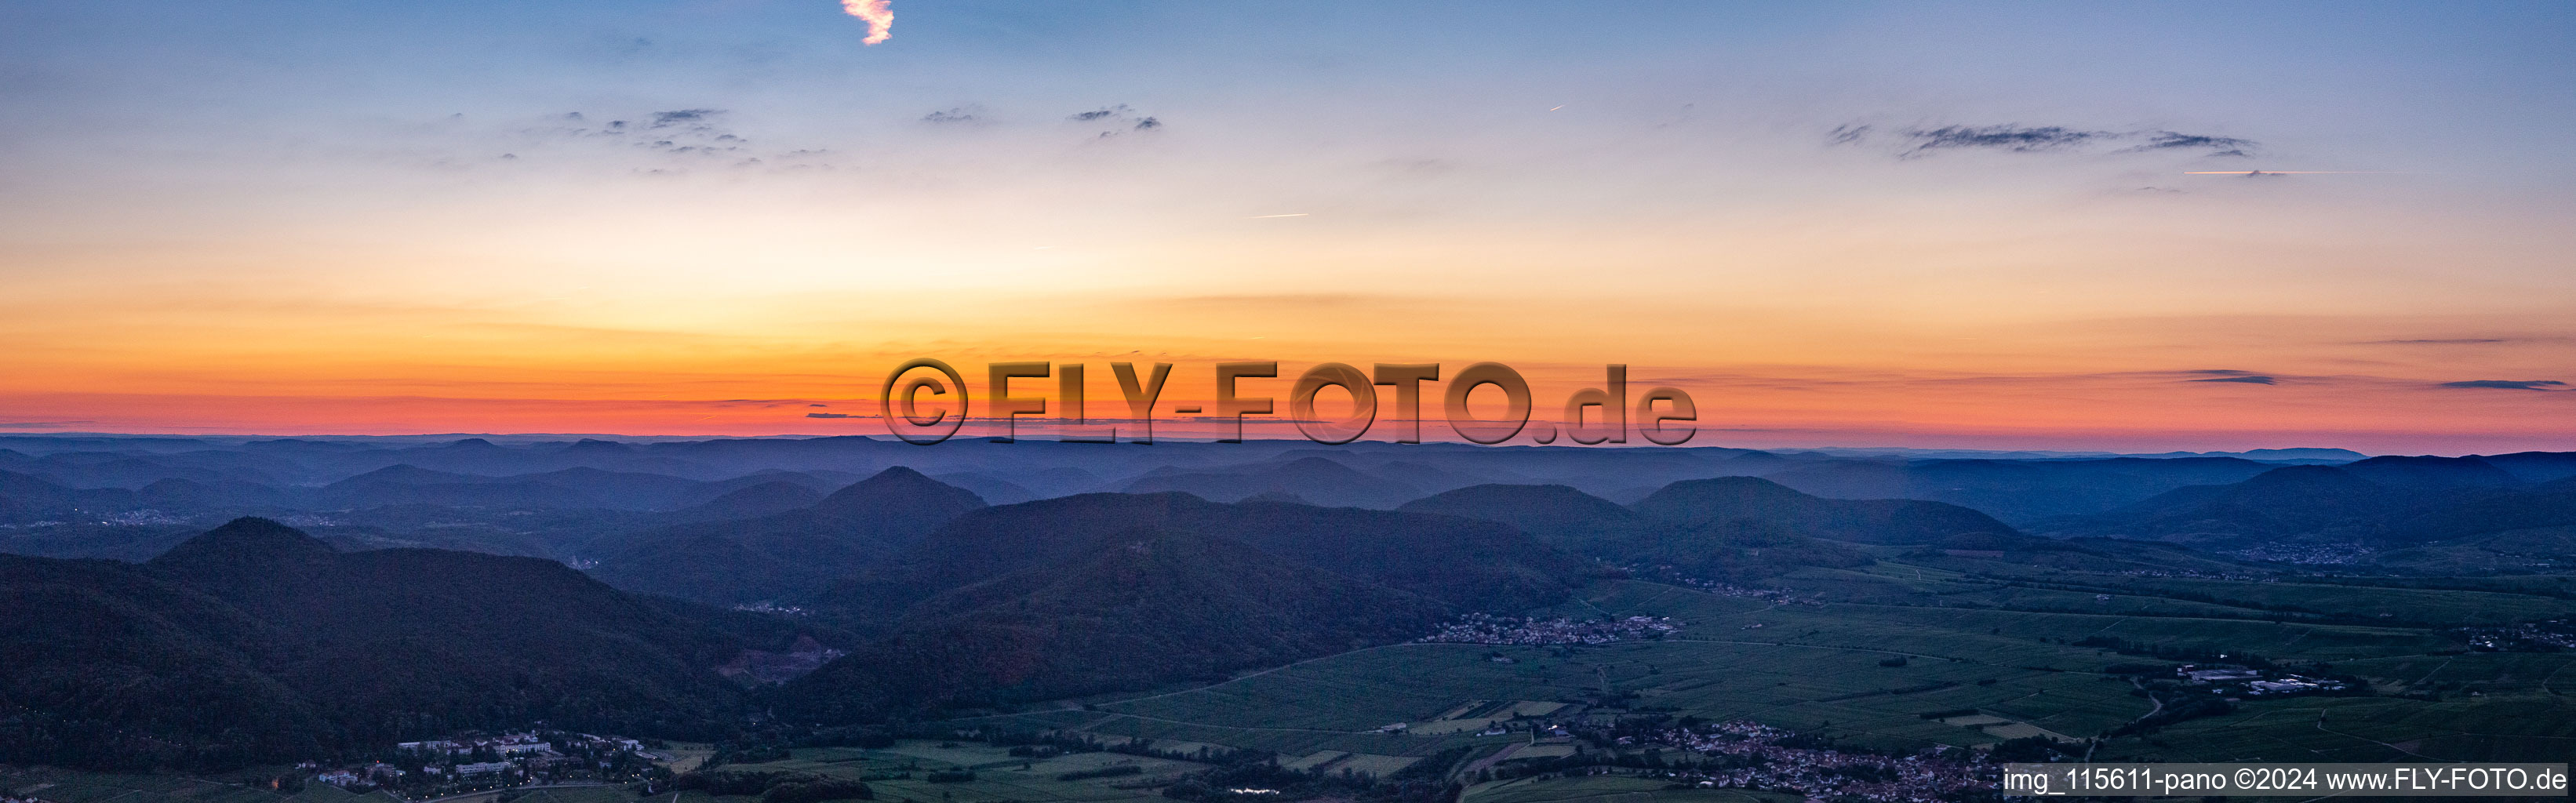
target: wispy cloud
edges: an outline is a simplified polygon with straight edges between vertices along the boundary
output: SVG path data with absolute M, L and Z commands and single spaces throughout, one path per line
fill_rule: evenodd
M 851 414 L 831 413 L 809 412 L 803 416 L 812 419 L 842 419 L 854 417 Z
M 2258 144 L 2250 140 L 2238 138 L 2180 133 L 2171 131 L 2143 132 L 2146 141 L 2129 149 L 2133 151 L 2169 150 L 2176 149 L 2209 150 L 2211 156 L 2250 156 L 2248 150 Z
M 930 112 L 921 118 L 922 122 L 936 124 L 972 124 L 985 122 L 986 109 L 978 104 L 968 104 L 948 109 Z
M 1872 125 L 1855 123 L 1838 126 L 1826 133 L 1828 145 L 1861 145 L 1876 141 L 1891 141 L 1898 158 L 1921 158 L 1941 151 L 1980 150 L 2026 153 L 2087 150 L 2126 144 L 2121 152 L 2200 150 L 2211 156 L 2248 157 L 2259 144 L 2249 139 L 2157 129 L 2100 130 L 2058 125 L 2033 126 L 2012 124 L 1974 126 L 1950 125 L 1928 128 L 1914 127 L 1883 131 Z
M 1157 117 L 1139 114 L 1127 104 L 1119 103 L 1093 110 L 1075 113 L 1067 118 L 1074 122 L 1104 125 L 1098 136 L 1103 138 L 1112 137 L 1132 131 L 1150 131 L 1165 126 Z
M 463 115 L 452 116 L 437 132 L 450 140 L 437 146 L 449 154 L 431 161 L 430 166 L 448 170 L 507 164 L 521 170 L 557 166 L 618 164 L 639 174 L 673 174 L 707 168 L 794 170 L 831 168 L 829 151 L 818 149 L 781 149 L 758 145 L 728 123 L 729 112 L 720 108 L 687 107 L 627 114 L 569 111 L 511 124 L 507 128 L 478 130 L 462 127 Z M 454 152 L 470 148 L 486 155 L 469 157 Z M 643 159 L 611 157 L 611 153 L 642 154 Z
M 683 109 L 681 110 L 661 111 L 652 113 L 651 127 L 660 128 L 678 125 L 701 125 L 724 112 L 719 109 Z
M 716 120 L 726 112 L 720 109 L 693 108 L 654 112 L 633 139 L 635 146 L 675 155 L 744 155 L 748 149 L 750 141 L 719 125 Z M 628 128 L 622 120 L 614 124 L 621 133 Z
M 2214 377 L 2186 380 L 2193 382 L 2216 383 L 2235 383 L 2269 385 L 2278 384 L 2278 380 L 2272 376 L 2258 375 L 2241 375 L 2237 376 Z
M 1948 149 L 1995 149 L 2016 152 L 2042 151 L 2074 146 L 2112 135 L 2104 132 L 2084 131 L 2055 126 L 2031 127 L 2001 125 L 1981 127 L 1949 126 L 1927 130 L 1912 130 L 1904 132 L 1910 143 L 1903 153 L 1907 155 L 1920 155 L 1930 151 Z
M 2555 380 L 2468 380 L 2440 383 L 2439 387 L 2450 388 L 2526 390 L 2541 391 L 2553 391 L 2567 388 L 2567 383 Z
M 888 41 L 894 16 L 890 9 L 890 0 L 841 0 L 845 13 L 862 20 L 866 23 L 869 33 L 862 41 L 862 45 L 873 45 Z

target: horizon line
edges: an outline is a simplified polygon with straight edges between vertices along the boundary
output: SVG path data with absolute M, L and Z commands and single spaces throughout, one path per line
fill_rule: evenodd
M 2147 457 L 2170 455 L 2238 455 L 2268 452 L 2329 451 L 2372 457 L 2397 455 L 2332 446 L 2285 446 L 2224 449 L 2141 451 L 2073 448 L 2012 448 L 1961 446 L 1853 446 L 1819 445 L 1764 447 L 1686 444 L 1666 446 L 1646 442 L 1622 444 L 1478 444 L 1462 440 L 1426 440 L 1418 443 L 1365 439 L 1342 444 L 1323 444 L 1300 438 L 1245 437 L 1239 444 L 1287 444 L 1315 448 L 1342 448 L 1360 445 L 1401 446 L 1452 446 L 1485 449 L 1640 449 L 1661 450 L 1714 449 L 1774 453 L 1815 452 L 1956 452 L 2080 456 Z M 755 435 L 534 432 L 448 432 L 368 435 L 347 434 L 138 433 L 94 431 L 34 431 L 0 430 L 0 437 L 169 439 L 178 440 L 452 441 L 491 439 L 538 443 L 583 440 L 632 439 L 666 441 L 858 439 L 874 442 L 903 443 L 893 435 L 786 433 Z M 1114 444 L 1059 441 L 1051 437 L 1019 437 L 1029 443 L 1085 446 L 1229 443 L 1212 438 L 1156 436 L 1155 443 L 1138 443 L 1123 439 Z M 958 437 L 957 442 L 1003 444 L 984 435 Z M 2457 455 L 2423 455 L 2456 457 L 2490 454 L 2465 452 Z

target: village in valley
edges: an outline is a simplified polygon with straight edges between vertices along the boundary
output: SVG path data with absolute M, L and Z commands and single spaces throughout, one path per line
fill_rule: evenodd
M 1392 803 L 1437 803 L 1466 789 L 1499 790 L 1612 780 L 1680 792 L 1739 790 L 1825 799 L 1916 803 L 1963 799 L 1990 787 L 2001 752 L 1942 747 L 1906 752 L 1851 749 L 1814 736 L 1757 723 L 1608 713 L 1580 703 L 1469 699 L 1428 720 L 1380 727 L 1375 733 L 1403 740 L 1473 738 L 1473 744 L 1415 757 L 1325 751 L 1301 756 L 1143 739 L 1109 739 L 1077 730 L 924 732 L 863 747 L 706 746 L 539 729 L 398 743 L 371 760 L 339 763 L 304 762 L 266 784 L 201 782 L 192 790 L 158 790 L 169 800 L 201 798 L 227 786 L 242 794 L 266 785 L 289 801 L 349 803 L 357 796 L 390 798 L 386 803 L 539 803 L 649 800 L 694 803 L 757 799 L 771 803 L 814 803 L 837 799 L 1012 801 L 994 790 L 1049 777 L 1122 798 L 1172 797 L 1198 803 L 1365 795 Z M 1579 644 L 1581 639 L 1674 632 L 1661 618 L 1635 617 L 1586 623 L 1541 619 L 1478 619 L 1443 633 Z M 101 775 L 57 785 L 0 777 L 0 803 L 98 803 L 116 797 Z M 1197 784 L 1235 776 L 1263 780 L 1200 799 Z M 736 785 L 792 786 L 787 794 Z M 833 784 L 823 798 L 798 796 Z
M 2351 685 L 2345 681 L 2236 666 L 2182 664 L 2175 669 L 2175 674 L 2189 686 L 2206 687 L 2213 692 L 2253 697 L 2266 696 L 2284 696 L 2345 691 Z
M 2465 628 L 2457 631 L 2473 650 L 2485 652 L 2557 652 L 2576 649 L 2576 620 L 2556 619 L 2547 621 L 2525 622 L 2493 627 Z
M 461 735 L 443 739 L 399 743 L 390 753 L 368 762 L 340 765 L 306 761 L 295 767 L 310 774 L 310 781 L 354 792 L 382 791 L 403 800 L 420 800 L 509 787 L 557 785 L 609 785 L 642 780 L 670 755 L 653 751 L 643 740 L 560 731 L 528 731 L 491 735 Z
M 1635 616 L 1589 620 L 1562 618 L 1513 617 L 1471 613 L 1420 639 L 1423 643 L 1451 643 L 1509 645 L 1601 645 L 1627 640 L 1658 639 L 1679 629 L 1668 617 Z
M 1747 720 L 1692 726 L 1687 725 L 1615 737 L 1616 744 L 1624 748 L 1669 747 L 1688 757 L 1680 768 L 1648 773 L 1691 788 L 1730 788 L 1797 792 L 1811 799 L 1844 799 L 1929 802 L 1993 788 L 1996 764 L 1986 752 L 1936 748 L 1902 755 L 1834 750 L 1812 738 Z

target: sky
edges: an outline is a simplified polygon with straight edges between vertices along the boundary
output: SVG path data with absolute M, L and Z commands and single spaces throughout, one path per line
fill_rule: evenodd
M 2416 455 L 2576 448 L 2576 64 L 2576 7 L 2566 4 L 988 3 L 891 0 L 882 41 L 836 0 L 136 3 L 18 1 L 0 12 L 0 432 L 885 434 L 874 400 L 891 367 L 918 356 L 957 364 L 981 399 L 988 361 L 1084 362 L 1095 405 L 1117 398 L 1108 362 L 1175 363 L 1167 407 L 1211 396 L 1215 362 L 1276 359 L 1289 376 L 1245 385 L 1275 398 L 1314 363 L 1509 363 L 1531 379 L 1541 420 L 1617 362 L 1632 385 L 1682 387 L 1700 410 L 1697 444 L 2161 451 L 2313 446 Z

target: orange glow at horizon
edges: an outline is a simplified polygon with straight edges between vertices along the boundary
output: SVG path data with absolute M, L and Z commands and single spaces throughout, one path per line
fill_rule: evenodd
M 890 0 L 842 0 L 843 19 L 819 3 L 453 5 L 286 17 L 254 4 L 141 13 L 119 4 L 60 4 L 61 36 L 19 35 L 26 113 L 1 116 L 0 431 L 297 434 L 524 432 L 654 435 L 885 434 L 873 402 L 886 370 L 915 356 L 948 360 L 983 400 L 984 364 L 1027 359 L 1090 365 L 1093 405 L 1120 408 L 1106 362 L 1175 363 L 1167 403 L 1208 401 L 1214 362 L 1275 359 L 1286 376 L 1253 384 L 1283 404 L 1296 371 L 1317 363 L 1504 363 L 1529 376 L 1541 422 L 1612 363 L 1630 365 L 1632 392 L 1667 383 L 1693 394 L 1702 445 L 2198 450 L 2319 445 L 2423 454 L 2575 447 L 2576 379 L 2576 197 L 2567 194 L 2560 104 L 2530 103 L 2557 74 L 2541 69 L 2456 70 L 2447 52 L 2412 62 L 2390 50 L 2435 41 L 2394 28 L 2368 53 L 2278 47 L 2306 29 L 2281 27 L 2229 51 L 2182 27 L 2144 47 L 2160 14 L 2105 28 L 2011 16 L 2014 25 L 2071 27 L 2050 37 L 1942 6 L 1601 8 L 1551 19 L 1552 39 L 1533 45 L 1519 16 L 1402 7 L 1108 6 L 1042 13 L 935 4 L 912 9 L 905 48 L 847 48 L 890 41 Z M 1926 150 L 1908 129 L 2009 130 Z M 2205 169 L 2253 165 L 2403 167 L 2409 172 Z M 2042 65 L 2032 40 L 2094 52 Z M 2488 53 L 2553 65 L 2562 47 Z M 2241 65 L 2242 81 L 2192 79 L 2214 64 Z M 2316 182 L 2176 178 L 2315 174 Z M 2280 104 L 2282 90 L 2339 103 Z M 1958 14 L 1954 26 L 1888 24 Z

